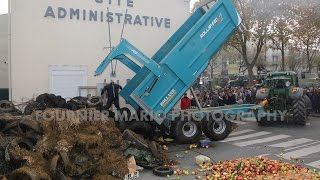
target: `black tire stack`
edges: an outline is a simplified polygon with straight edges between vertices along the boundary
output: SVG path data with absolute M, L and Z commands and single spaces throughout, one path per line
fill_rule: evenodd
M 33 112 L 37 110 L 44 110 L 48 108 L 59 108 L 68 109 L 74 111 L 84 108 L 91 108 L 95 107 L 97 108 L 101 106 L 101 98 L 99 97 L 92 97 L 90 101 L 87 98 L 78 96 L 73 98 L 68 101 L 60 96 L 57 96 L 53 94 L 44 93 L 36 97 L 35 101 L 30 101 L 26 107 L 25 106 L 24 113 L 25 115 L 29 115 Z
M 36 100 L 34 101 L 29 102 L 27 106 L 25 108 L 24 113 L 25 115 L 29 115 L 33 112 L 37 110 L 44 110 L 48 108 L 66 108 L 67 106 L 66 100 L 60 96 L 57 96 L 53 94 L 49 94 L 45 93 L 36 97 Z

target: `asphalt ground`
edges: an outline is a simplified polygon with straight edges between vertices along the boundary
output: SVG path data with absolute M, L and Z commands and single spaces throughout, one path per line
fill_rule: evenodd
M 198 155 L 204 155 L 209 157 L 216 162 L 223 160 L 237 159 L 245 157 L 264 156 L 270 158 L 270 159 L 281 160 L 292 163 L 299 163 L 306 167 L 320 171 L 320 117 L 309 117 L 308 121 L 306 126 L 297 126 L 289 122 L 275 122 L 264 126 L 260 126 L 255 122 L 247 122 L 239 124 L 239 127 L 232 132 L 226 140 L 217 142 L 212 142 L 210 148 L 193 149 L 189 149 L 189 145 L 176 145 L 174 144 L 168 145 L 170 158 L 179 162 L 176 168 L 184 169 L 192 171 L 198 169 L 198 166 L 195 161 L 195 157 Z M 140 174 L 139 179 L 145 180 L 152 179 L 169 179 L 167 178 L 163 178 L 153 175 L 152 171 L 144 169 Z M 183 176 L 182 179 L 195 179 L 195 176 Z

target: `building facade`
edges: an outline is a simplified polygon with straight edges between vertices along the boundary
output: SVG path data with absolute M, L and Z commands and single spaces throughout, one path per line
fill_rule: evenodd
M 2 14 L 4 15 L 0 15 L 0 100 L 8 99 L 9 95 L 8 92 L 9 84 L 8 67 L 9 69 L 8 56 L 8 15 L 6 14 Z
M 91 90 L 95 88 L 105 81 L 110 83 L 110 79 L 117 81 L 123 86 L 135 75 L 130 70 L 120 63 L 115 62 L 99 77 L 94 77 L 94 71 L 107 55 L 111 48 L 119 43 L 121 38 L 125 38 L 148 56 L 151 57 L 161 46 L 184 22 L 190 14 L 189 0 L 70 0 L 31 0 L 27 1 L 11 0 L 9 12 L 10 16 L 10 58 L 10 96 L 14 102 L 21 102 L 26 101 L 42 93 L 48 92 L 60 95 L 66 98 L 80 95 L 85 96 Z M 117 73 L 111 78 L 112 69 Z M 93 90 L 89 93 L 93 95 L 97 92 Z M 79 87 L 86 89 L 82 91 Z

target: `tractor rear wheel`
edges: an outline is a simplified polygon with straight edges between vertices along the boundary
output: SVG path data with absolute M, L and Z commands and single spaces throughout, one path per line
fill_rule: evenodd
M 307 115 L 306 106 L 305 98 L 303 97 L 302 97 L 298 99 L 293 101 L 293 119 L 295 123 L 295 124 L 299 125 L 303 125 L 302 126 L 306 124 Z

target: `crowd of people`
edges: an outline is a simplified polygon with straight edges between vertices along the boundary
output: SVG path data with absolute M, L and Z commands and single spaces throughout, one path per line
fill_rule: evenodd
M 236 87 L 234 88 L 221 88 L 216 90 L 206 91 L 201 93 L 197 93 L 197 98 L 202 107 L 215 107 L 227 105 L 240 104 L 252 104 L 256 103 L 256 96 L 257 88 L 254 86 L 250 88 Z M 310 99 L 312 104 L 313 112 L 316 113 L 320 113 L 320 88 L 309 87 L 304 89 L 306 94 Z M 186 93 L 181 101 L 181 109 L 187 109 L 191 107 L 196 107 L 197 105 L 196 99 L 194 97 L 190 99 Z
M 209 107 L 207 106 L 214 107 L 228 105 L 239 104 L 243 104 L 247 103 L 250 104 L 255 103 L 255 97 L 257 89 L 256 87 L 249 88 L 245 88 L 241 87 L 243 88 L 221 88 L 216 90 L 206 91 L 205 91 L 201 93 L 197 93 L 197 98 L 202 107 Z M 191 98 L 190 103 L 191 103 L 189 107 L 186 102 L 189 100 L 186 100 L 186 95 L 185 95 L 181 102 L 181 109 L 186 109 L 190 107 L 191 106 L 197 106 L 197 103 L 195 97 Z
M 216 90 L 211 91 L 207 91 L 201 94 L 199 94 L 199 99 L 202 104 L 203 107 L 209 106 L 214 107 L 228 105 L 239 104 L 250 103 L 254 103 L 255 101 L 256 90 L 258 90 L 254 87 L 250 88 L 245 88 L 241 87 L 243 88 L 223 88 Z
M 320 113 L 320 88 L 317 88 L 312 87 L 308 88 L 305 88 L 306 94 L 310 99 L 312 104 L 313 112 L 316 113 Z

